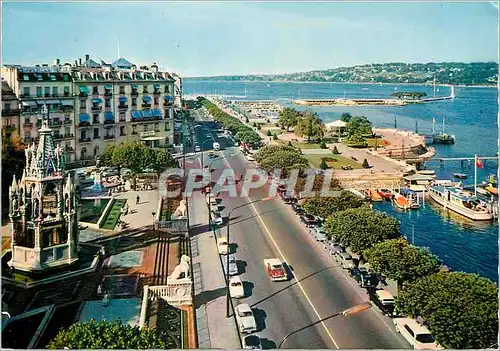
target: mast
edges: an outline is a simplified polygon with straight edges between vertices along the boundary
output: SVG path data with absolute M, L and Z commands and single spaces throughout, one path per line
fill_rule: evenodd
M 435 117 L 433 117 L 432 132 L 432 134 L 435 134 L 435 124 L 436 120 L 435 122 Z
M 474 163 L 474 196 L 477 196 L 477 154 L 475 154 Z
M 436 79 L 434 74 L 433 87 L 434 99 L 436 96 Z
M 442 130 L 442 134 L 445 134 L 445 118 L 443 115 Z

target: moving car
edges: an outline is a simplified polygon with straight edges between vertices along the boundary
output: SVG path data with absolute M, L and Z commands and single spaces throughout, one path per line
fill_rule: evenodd
M 286 271 L 281 261 L 277 258 L 270 258 L 268 259 L 264 259 L 264 264 L 266 272 L 268 275 L 271 281 L 285 281 L 288 279 Z
M 214 142 L 213 145 L 213 150 L 215 151 L 219 151 L 220 149 L 220 144 L 218 142 Z
M 223 224 L 223 219 L 219 212 L 213 212 L 212 219 L 212 223 L 215 225 L 219 226 Z
M 205 173 L 210 173 L 210 166 L 208 165 L 204 165 L 203 170 Z
M 235 312 L 236 320 L 241 333 L 251 333 L 257 331 L 257 327 L 254 315 L 252 310 L 248 304 L 241 304 L 235 307 Z
M 362 288 L 376 288 L 379 282 L 379 281 L 378 277 L 374 274 L 370 273 L 366 268 L 362 267 L 352 267 L 349 272 L 351 276 L 355 279 Z
M 335 256 L 336 259 L 340 266 L 345 269 L 349 269 L 354 267 L 354 263 L 352 257 L 349 253 L 344 252 Z
M 262 348 L 260 339 L 257 335 L 253 334 L 249 335 L 247 335 L 243 337 L 242 342 L 243 349 L 256 349 L 261 350 Z
M 219 254 L 224 255 L 228 254 L 229 248 L 228 242 L 226 237 L 221 237 L 217 239 L 217 245 Z
M 395 301 L 394 297 L 391 293 L 386 290 L 380 289 L 382 290 L 377 290 L 369 292 L 370 299 L 381 311 L 385 315 L 390 316 L 395 316 Z
M 230 278 L 229 286 L 230 296 L 234 298 L 243 298 L 245 294 L 244 293 L 244 287 L 240 277 L 239 276 L 235 276 Z
M 437 344 L 433 336 L 426 327 L 420 324 L 416 320 L 409 318 L 394 318 L 393 321 L 397 332 L 401 333 L 402 336 L 412 345 L 414 349 L 419 350 L 423 349 L 430 350 L 440 350 L 444 348 Z
M 194 149 L 195 152 L 200 152 L 201 150 L 200 146 L 198 145 L 196 145 Z
M 316 223 L 315 217 L 311 215 L 307 214 L 303 214 L 300 218 L 303 223 L 308 227 L 313 227 Z

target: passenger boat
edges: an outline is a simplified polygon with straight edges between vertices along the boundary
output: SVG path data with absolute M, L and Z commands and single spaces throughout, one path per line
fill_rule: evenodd
M 407 198 L 400 194 L 396 193 L 395 195 L 394 193 L 393 201 L 394 205 L 400 209 L 405 210 L 411 209 L 410 208 L 410 203 Z
M 486 190 L 490 193 L 494 195 L 498 195 L 498 188 L 495 187 L 491 184 L 489 184 L 489 185 L 485 187 L 485 191 Z
M 464 179 L 468 178 L 468 175 L 467 174 L 459 173 L 453 173 L 453 175 L 455 178 Z
M 392 197 L 392 192 L 388 189 L 378 189 L 378 194 L 383 198 L 386 200 L 390 201 Z
M 413 190 L 406 188 L 404 188 L 400 190 L 401 194 L 406 197 L 409 203 L 410 209 L 416 209 L 420 208 L 420 205 L 418 200 L 418 196 Z
M 435 170 L 421 170 L 417 171 L 418 174 L 425 175 L 435 175 Z
M 383 200 L 382 196 L 378 193 L 376 189 L 370 189 L 369 192 L 371 201 L 378 202 L 383 201 Z
M 477 193 L 484 195 L 488 195 L 490 194 L 485 188 L 478 186 L 476 189 Z
M 437 186 L 429 187 L 429 197 L 442 206 L 473 220 L 489 220 L 493 219 L 492 211 L 489 205 L 481 201 L 475 196 L 468 192 L 464 192 L 462 189 L 454 187 Z

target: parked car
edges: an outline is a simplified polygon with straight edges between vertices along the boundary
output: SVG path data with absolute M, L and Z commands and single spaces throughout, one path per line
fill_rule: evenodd
M 383 314 L 391 317 L 395 315 L 395 301 L 394 297 L 391 293 L 386 290 L 381 289 L 379 290 L 369 291 L 370 300 L 380 309 Z
M 327 241 L 326 233 L 325 232 L 323 227 L 321 226 L 314 226 L 311 230 L 313 234 L 316 241 L 323 242 Z
M 414 349 L 419 350 L 423 349 L 430 350 L 439 350 L 443 349 L 435 340 L 433 336 L 428 329 L 424 326 L 420 324 L 415 320 L 410 318 L 394 318 L 393 321 L 397 331 L 412 345 Z
M 354 267 L 354 263 L 352 257 L 349 253 L 344 252 L 335 256 L 336 259 L 342 268 L 347 269 Z
M 307 214 L 302 214 L 300 218 L 303 223 L 308 227 L 312 227 L 316 224 L 315 217 L 311 215 Z
M 217 245 L 219 254 L 224 255 L 228 254 L 229 249 L 229 245 L 226 237 L 221 237 L 217 239 Z
M 252 154 L 249 154 L 246 156 L 248 161 L 255 161 L 255 159 Z
M 201 150 L 200 146 L 198 145 L 196 145 L 194 149 L 195 152 L 200 152 Z
M 241 333 L 251 333 L 257 331 L 257 327 L 254 315 L 252 310 L 248 304 L 241 304 L 235 307 L 235 312 L 236 318 L 239 329 Z
M 293 203 L 291 207 L 294 212 L 298 215 L 299 215 L 303 214 L 304 210 L 303 210 L 302 206 L 296 203 Z
M 120 175 L 123 176 L 128 176 L 132 174 L 132 170 L 128 168 L 121 168 L 120 171 Z
M 333 255 L 337 255 L 341 253 L 345 252 L 345 248 L 340 242 L 333 240 L 330 243 L 330 254 Z
M 228 271 L 229 275 L 237 275 L 238 273 L 238 269 L 234 255 L 229 255 L 229 269 Z M 225 270 L 227 269 L 226 264 L 227 266 L 226 259 L 223 259 L 224 268 Z
M 249 335 L 247 335 L 243 337 L 242 342 L 243 349 L 254 349 L 261 350 L 262 348 L 260 339 L 257 335 L 253 334 Z
M 282 197 L 282 198 L 285 204 L 291 205 L 297 202 L 297 199 L 293 197 L 289 196 L 285 196 L 287 195 L 283 196 Z
M 223 224 L 223 218 L 221 217 L 219 212 L 214 212 L 213 216 L 212 217 L 212 223 L 215 225 L 219 226 Z
M 268 259 L 264 259 L 264 265 L 266 272 L 271 280 L 272 281 L 285 281 L 288 279 L 286 271 L 281 261 L 277 258 L 270 258 Z
M 231 297 L 236 298 L 243 298 L 245 294 L 244 293 L 244 287 L 240 277 L 239 276 L 235 276 L 230 278 L 229 288 L 230 294 Z
M 366 268 L 362 267 L 354 267 L 350 269 L 350 274 L 359 284 L 362 288 L 368 288 L 366 289 L 375 288 L 378 286 L 379 281 L 378 277 L 374 274 L 369 272 Z

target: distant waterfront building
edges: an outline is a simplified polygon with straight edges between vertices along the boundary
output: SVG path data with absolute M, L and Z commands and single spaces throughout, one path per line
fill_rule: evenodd
M 29 272 L 38 272 L 63 265 L 72 264 L 78 260 L 78 246 L 79 234 L 78 221 L 79 189 L 78 178 L 74 184 L 71 175 L 65 175 L 65 154 L 60 145 L 55 147 L 51 129 L 47 120 L 43 120 L 41 129 L 36 132 L 39 137 L 38 145 L 32 144 L 25 149 L 26 165 L 20 182 L 14 178 L 9 189 L 9 208 L 11 243 L 11 260 L 7 263 L 14 269 Z
M 173 128 L 175 97 L 181 94 L 180 77 L 175 78 L 167 72 L 160 72 L 157 65 L 142 66 L 138 70 L 136 65 L 121 57 L 109 65 L 103 61 L 98 63 L 85 54 L 85 60 L 80 59 L 73 64 L 66 63 L 62 65 L 58 59 L 50 66 L 46 65 L 31 67 L 15 65 L 6 65 L 2 67 L 2 76 L 20 98 L 21 113 L 19 131 L 22 139 L 26 144 L 39 139 L 37 130 L 41 125 L 41 107 L 46 104 L 49 110 L 48 125 L 53 131 L 54 140 L 61 141 L 67 161 L 80 163 L 84 165 L 94 163 L 98 156 L 104 152 L 108 144 L 119 143 L 125 141 L 139 140 L 152 147 L 166 147 L 173 144 Z M 176 78 L 179 83 L 177 91 L 175 88 Z
M 174 88 L 174 106 L 176 110 L 176 111 L 180 111 L 182 108 L 182 78 L 175 73 L 172 73 L 172 77 L 175 79 Z
M 11 136 L 12 132 L 19 132 L 20 120 L 20 116 L 19 101 L 16 95 L 6 81 L 2 80 L 2 137 L 7 138 Z

